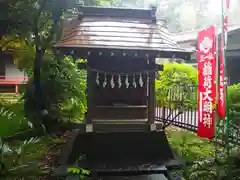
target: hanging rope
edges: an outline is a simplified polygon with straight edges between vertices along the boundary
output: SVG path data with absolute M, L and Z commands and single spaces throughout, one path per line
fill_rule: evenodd
M 118 75 L 120 74 L 114 75 L 110 75 L 105 73 L 100 76 L 99 72 L 96 72 L 96 83 L 99 87 L 101 85 L 104 87 L 108 86 L 108 85 L 112 87 L 110 88 L 114 88 L 116 87 L 121 88 L 124 84 L 126 88 L 129 88 L 130 85 L 135 88 L 139 87 L 143 87 L 144 85 L 143 74 L 135 75 L 129 76 L 131 75 Z M 149 78 L 144 78 L 146 79 L 145 83 L 147 83 L 147 79 Z

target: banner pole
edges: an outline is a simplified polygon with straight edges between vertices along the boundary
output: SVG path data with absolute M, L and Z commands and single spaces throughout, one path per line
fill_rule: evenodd
M 219 90 L 220 78 L 219 79 L 220 75 L 220 74 L 219 70 L 220 72 L 219 64 L 220 66 L 219 51 L 219 40 L 218 31 L 219 29 L 217 24 L 217 22 L 215 26 L 216 42 L 216 50 L 215 54 L 216 58 L 216 64 L 215 71 L 216 69 L 215 78 L 216 91 L 215 108 L 214 106 L 215 112 L 215 139 L 218 138 L 218 131 L 217 126 L 219 122 L 220 119 L 218 113 L 219 94 Z
M 225 40 L 226 42 L 225 35 L 225 27 L 224 22 L 225 22 L 224 5 L 224 0 L 221 1 L 222 5 L 222 36 L 221 36 L 223 43 L 223 49 L 224 65 L 224 78 L 225 94 L 225 101 L 226 107 L 225 105 L 226 114 L 225 119 L 226 123 L 225 121 L 226 129 L 225 127 L 226 142 L 228 145 L 229 129 L 229 112 L 228 95 L 228 77 L 227 68 L 226 51 L 226 44 Z M 227 152 L 229 155 L 229 149 L 227 146 Z
M 224 17 L 225 19 L 224 10 L 224 0 L 222 0 L 222 38 L 224 47 L 223 51 L 224 55 L 224 72 L 225 78 L 224 76 L 225 92 L 226 90 L 225 94 L 226 108 L 226 118 L 225 116 L 226 124 L 226 131 L 225 131 L 228 136 L 229 128 L 229 111 L 228 107 L 229 109 L 228 100 L 228 78 L 227 65 L 226 48 L 227 45 L 226 44 L 225 34 L 224 25 Z
M 218 149 L 217 139 L 219 138 L 219 134 L 218 125 L 220 121 L 220 119 L 218 113 L 219 93 L 220 75 L 220 69 L 219 49 L 219 34 L 218 36 L 219 29 L 218 24 L 217 22 L 215 26 L 216 42 L 216 55 L 215 53 L 216 59 L 216 65 L 215 70 L 216 68 L 215 79 L 216 91 L 215 108 L 215 133 L 214 131 L 215 136 L 215 140 L 213 144 L 214 144 L 215 150 L 215 160 L 218 161 L 218 153 L 217 149 Z M 218 167 L 217 168 L 217 179 L 220 179 L 220 171 Z
M 216 136 L 217 125 L 219 120 L 218 111 L 219 94 L 219 88 L 220 80 L 219 76 L 220 74 L 219 70 L 220 72 L 219 64 L 220 66 L 219 57 L 219 43 L 218 28 L 219 30 L 217 23 L 215 27 L 216 29 L 216 55 L 215 53 L 216 57 L 216 68 L 215 79 L 216 91 L 216 95 L 215 110 L 216 123 L 215 124 L 215 134 Z

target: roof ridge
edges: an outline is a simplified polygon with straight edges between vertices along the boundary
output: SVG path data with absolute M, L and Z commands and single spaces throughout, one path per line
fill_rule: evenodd
M 99 7 L 85 6 L 81 6 L 83 7 L 79 7 L 80 16 L 98 16 L 117 17 L 122 17 L 133 18 L 137 18 L 154 19 L 156 20 L 156 9 L 155 7 L 149 8 L 140 8 L 136 9 L 130 8 L 121 8 L 103 7 Z

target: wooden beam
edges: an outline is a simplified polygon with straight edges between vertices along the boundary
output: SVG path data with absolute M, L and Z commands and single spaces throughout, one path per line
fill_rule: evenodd
M 149 125 L 150 125 L 154 124 L 155 120 L 154 122 L 155 116 L 155 72 L 151 72 L 150 74 L 149 72 L 149 76 L 148 93 L 148 121 Z M 154 66 L 155 64 L 155 58 L 154 60 L 153 58 L 149 60 L 149 64 L 150 66 Z
M 151 48 L 143 48 L 139 49 L 138 47 L 130 47 L 132 48 L 126 47 L 120 47 L 120 46 L 116 48 L 111 47 L 91 46 L 83 45 L 85 46 L 76 46 L 68 45 L 70 46 L 60 44 L 56 44 L 54 47 L 54 51 L 56 51 L 56 54 L 65 54 L 71 56 L 74 51 L 76 57 L 85 59 L 89 59 L 89 58 L 102 56 L 103 57 L 113 57 L 112 54 L 115 57 L 122 57 L 124 58 L 129 57 L 133 58 L 131 57 L 145 58 L 147 54 L 150 58 L 156 58 L 156 57 L 161 55 L 161 58 L 173 58 L 173 57 L 181 59 L 189 60 L 191 55 L 189 52 L 181 51 L 171 51 L 173 52 L 165 51 L 157 51 Z

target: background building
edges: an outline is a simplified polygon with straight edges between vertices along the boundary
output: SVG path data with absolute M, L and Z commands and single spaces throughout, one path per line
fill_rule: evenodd
M 234 25 L 229 27 L 229 29 L 227 41 L 227 49 L 226 53 L 227 57 L 227 64 L 229 79 L 229 83 L 231 84 L 235 84 L 240 82 L 240 31 L 240 25 Z M 189 50 L 195 51 L 192 55 L 191 62 L 187 62 L 192 64 L 197 67 L 197 56 L 196 52 L 197 38 L 198 32 L 201 30 L 193 30 L 195 31 L 190 31 L 173 34 L 174 36 L 175 41 L 179 44 L 181 48 L 185 48 Z M 220 36 L 221 32 L 221 28 L 218 29 L 218 33 Z
M 21 84 L 25 84 L 28 78 L 25 72 L 18 69 L 16 65 L 14 63 L 13 59 L 10 55 L 6 54 L 0 54 L 0 92 L 9 93 L 19 93 L 19 88 Z

